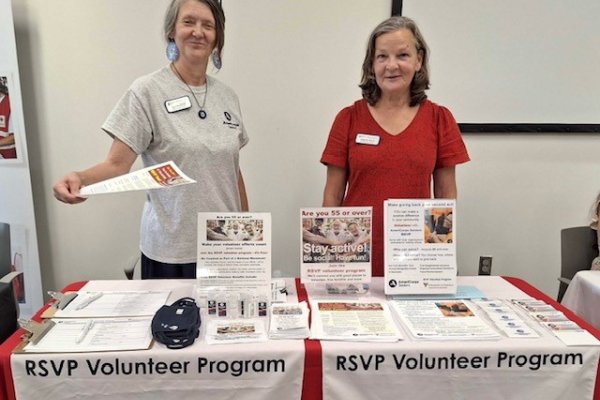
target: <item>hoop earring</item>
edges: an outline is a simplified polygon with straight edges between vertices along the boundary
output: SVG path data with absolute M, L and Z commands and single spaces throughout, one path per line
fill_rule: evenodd
M 214 66 L 217 70 L 220 70 L 222 66 L 222 61 L 220 56 L 217 50 L 214 50 L 211 55 L 211 59 Z
M 166 57 L 167 57 L 169 61 L 173 62 L 177 60 L 179 56 L 179 50 L 174 40 L 170 38 L 167 46 L 166 49 Z

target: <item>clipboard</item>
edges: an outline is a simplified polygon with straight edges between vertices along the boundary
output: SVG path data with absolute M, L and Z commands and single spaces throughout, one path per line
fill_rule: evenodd
M 46 320 L 42 323 L 28 321 L 22 325 L 27 332 L 22 338 L 22 342 L 14 349 L 13 353 L 25 354 L 48 353 L 81 353 L 117 351 L 146 350 L 152 346 L 153 340 L 152 333 L 150 328 L 152 317 L 124 317 L 122 318 L 79 318 Z
M 67 292 L 63 293 L 59 292 L 49 291 L 48 294 L 55 300 L 53 304 L 42 313 L 41 318 L 46 319 L 53 318 L 55 313 L 59 310 L 65 309 L 79 294 L 76 292 Z
M 29 343 L 37 343 L 54 327 L 55 323 L 51 320 L 44 320 L 42 323 L 31 320 L 21 320 L 20 318 L 19 322 L 20 326 L 26 331 L 21 337 L 21 342 L 13 349 L 12 353 L 23 353 L 23 348 Z

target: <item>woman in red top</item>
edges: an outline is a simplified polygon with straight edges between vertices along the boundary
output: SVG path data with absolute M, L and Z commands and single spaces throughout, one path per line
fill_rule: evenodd
M 327 178 L 324 194 L 323 206 L 373 206 L 372 257 L 372 271 L 374 276 L 382 276 L 384 271 L 383 258 L 383 201 L 388 199 L 434 198 L 456 198 L 455 165 L 469 161 L 469 157 L 458 127 L 452 115 L 447 109 L 428 100 L 424 90 L 429 89 L 428 48 L 415 22 L 405 17 L 392 17 L 376 27 L 370 37 L 362 69 L 361 87 L 363 99 L 340 111 L 334 122 L 321 160 L 327 167 Z

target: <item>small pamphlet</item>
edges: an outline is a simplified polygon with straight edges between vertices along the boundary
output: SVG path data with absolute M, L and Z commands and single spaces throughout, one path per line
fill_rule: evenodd
M 513 299 L 512 303 L 520 307 L 543 326 L 551 332 L 561 341 L 568 346 L 595 346 L 600 345 L 600 342 L 590 333 L 569 319 L 561 312 L 557 310 L 552 306 L 541 300 L 530 298 L 524 299 Z
M 271 302 L 276 303 L 285 303 L 287 299 L 287 290 L 286 286 L 285 279 L 271 279 Z
M 480 299 L 473 302 L 482 310 L 501 332 L 503 332 L 507 337 L 514 338 L 538 338 L 540 335 L 525 322 L 515 311 L 512 307 L 501 300 L 489 299 Z
M 470 302 L 466 300 L 391 300 L 392 307 L 414 338 L 422 340 L 491 340 L 500 339 L 500 334 L 479 316 Z
M 304 339 L 310 337 L 309 320 L 309 310 L 305 301 L 298 303 L 292 303 L 274 304 L 271 306 L 269 334 L 269 339 Z
M 314 208 L 301 210 L 301 283 L 330 284 L 338 284 L 342 287 L 336 286 L 338 290 L 345 290 L 344 284 L 360 285 L 364 283 L 369 284 L 371 277 L 371 229 L 372 207 L 337 207 L 335 208 Z
M 242 343 L 263 342 L 269 340 L 265 331 L 263 320 L 255 319 L 209 319 L 205 339 L 208 344 L 225 344 Z
M 455 200 L 447 199 L 419 199 L 415 200 L 388 200 L 384 202 L 384 290 L 387 295 L 404 294 L 455 294 L 457 289 L 456 278 L 457 273 L 456 250 L 456 213 Z
M 314 300 L 311 303 L 312 314 L 311 339 L 328 340 L 384 342 L 395 342 L 403 338 L 395 323 L 387 304 L 383 302 L 361 301 L 344 301 Z
M 256 293 L 270 297 L 271 291 L 271 215 L 267 213 L 198 213 L 198 249 L 197 276 L 198 288 L 205 291 L 218 287 L 236 291 L 256 291 Z
M 169 161 L 103 181 L 81 188 L 80 193 L 81 197 L 87 197 L 93 195 L 115 193 L 140 190 L 159 189 L 194 183 L 197 182 L 185 175 L 173 161 Z

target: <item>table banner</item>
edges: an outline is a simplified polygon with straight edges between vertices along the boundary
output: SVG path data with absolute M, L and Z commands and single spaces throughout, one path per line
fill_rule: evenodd
M 45 398 L 50 392 L 56 399 L 82 399 L 89 398 L 116 399 L 141 399 L 174 398 L 179 400 L 204 398 L 213 400 L 231 399 L 232 393 L 236 393 L 236 399 L 263 399 L 267 398 L 300 399 L 304 364 L 304 344 L 300 341 L 279 341 L 275 343 L 224 345 L 210 346 L 200 342 L 181 350 L 169 350 L 156 342 L 152 351 L 113 352 L 78 354 L 12 354 L 11 364 L 15 388 L 16 398 L 25 400 Z
M 114 399 L 140 399 L 175 398 L 179 400 L 205 398 L 210 399 L 230 399 L 233 392 L 237 399 L 248 400 L 271 398 L 301 399 L 305 349 L 304 342 L 283 340 L 257 344 L 209 345 L 198 339 L 192 346 L 178 350 L 170 350 L 158 342 L 148 351 L 107 352 L 59 354 L 11 354 L 10 359 L 10 370 L 6 364 L 4 371 L 13 385 L 16 398 L 21 400 L 46 398 L 50 392 L 56 399 L 78 399 L 93 398 Z M 172 291 L 168 302 L 191 293 L 191 281 L 163 280 L 135 280 L 131 281 L 95 281 L 73 284 L 62 290 L 122 290 L 155 289 L 159 287 Z M 8 387 L 8 398 L 13 399 L 13 387 Z M 286 279 L 286 285 L 294 286 L 293 279 Z M 200 340 L 204 337 L 205 324 L 204 320 Z M 14 347 L 16 343 L 10 343 L 10 349 Z M 295 300 L 295 295 L 290 295 L 291 300 Z
M 401 345 L 372 344 L 368 347 L 338 342 L 322 342 L 323 360 L 323 398 L 327 400 L 360 398 L 377 399 L 403 398 L 426 399 L 444 398 L 527 399 L 593 399 L 599 350 L 595 347 L 567 347 L 557 343 L 553 345 L 537 345 L 529 339 L 524 339 L 529 345 L 512 345 L 513 341 L 506 339 L 501 344 L 489 343 L 456 343 L 454 347 L 432 343 L 419 343 L 418 347 L 405 342 Z

